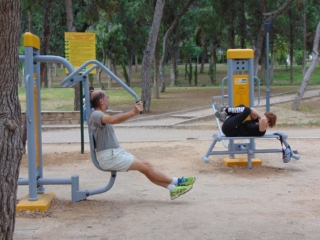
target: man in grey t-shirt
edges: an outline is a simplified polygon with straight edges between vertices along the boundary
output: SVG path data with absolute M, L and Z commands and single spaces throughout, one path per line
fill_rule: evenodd
M 91 93 L 91 104 L 95 110 L 91 115 L 89 123 L 96 143 L 96 152 L 97 158 L 101 167 L 106 170 L 121 171 L 137 170 L 144 174 L 150 181 L 157 185 L 167 188 L 170 192 L 170 196 L 172 200 L 191 190 L 195 181 L 195 177 L 185 177 L 177 178 L 168 176 L 154 166 L 148 161 L 140 159 L 125 151 L 125 149 L 120 146 L 114 131 L 113 124 L 119 124 L 137 115 L 143 110 L 143 106 L 142 102 L 136 103 L 134 109 L 125 113 L 110 116 L 106 113 L 109 103 L 109 98 L 102 90 L 96 90 Z

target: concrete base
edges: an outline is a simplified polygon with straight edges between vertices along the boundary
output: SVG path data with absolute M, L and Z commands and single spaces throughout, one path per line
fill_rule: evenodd
M 248 166 L 248 159 L 246 158 L 236 158 L 232 159 L 228 158 L 224 158 L 223 163 L 227 166 Z M 262 165 L 262 161 L 258 158 L 252 158 L 252 166 L 260 166 Z
M 28 210 L 31 211 L 47 211 L 50 206 L 51 202 L 55 196 L 55 194 L 51 192 L 47 192 L 49 193 L 37 194 L 38 200 L 36 201 L 29 201 L 29 195 L 25 196 L 17 205 L 16 207 L 16 211 Z

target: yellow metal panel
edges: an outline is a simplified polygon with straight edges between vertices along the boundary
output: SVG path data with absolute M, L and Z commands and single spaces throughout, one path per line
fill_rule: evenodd
M 241 104 L 245 105 L 246 106 L 250 106 L 250 93 L 249 76 L 247 75 L 234 75 L 233 78 L 233 87 L 234 103 L 233 103 L 235 107 Z
M 226 166 L 247 166 L 248 164 L 248 162 L 247 158 L 236 158 L 232 159 L 228 158 L 225 158 L 223 161 Z M 262 165 L 262 161 L 258 158 L 252 158 L 252 165 L 256 165 L 260 166 Z
M 254 51 L 251 49 L 229 49 L 227 52 L 227 59 L 245 59 L 254 58 Z
M 40 50 L 40 39 L 35 35 L 29 32 L 26 32 L 24 35 L 24 46 L 27 47 L 33 47 L 39 50 Z
M 29 201 L 29 195 L 26 196 L 17 204 L 16 209 L 18 211 L 26 210 L 33 211 L 46 211 L 49 209 L 51 202 L 55 196 L 55 194 L 51 192 L 47 192 L 49 193 L 39 194 L 37 195 L 38 199 L 37 201 Z

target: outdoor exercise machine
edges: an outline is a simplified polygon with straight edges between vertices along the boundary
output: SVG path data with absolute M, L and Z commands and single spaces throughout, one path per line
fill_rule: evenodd
M 37 210 L 44 211 L 48 209 L 55 194 L 51 192 L 47 193 L 45 191 L 44 185 L 71 185 L 71 194 L 72 202 L 80 201 L 92 195 L 103 193 L 111 189 L 114 183 L 117 174 L 116 171 L 111 171 L 109 183 L 104 187 L 92 190 L 79 190 L 79 175 L 74 175 L 69 178 L 43 178 L 42 146 L 41 117 L 40 62 L 56 62 L 61 64 L 67 68 L 69 74 L 65 79 L 61 81 L 61 85 L 65 87 L 71 87 L 76 83 L 82 81 L 83 83 L 85 95 L 87 116 L 90 118 L 91 111 L 90 104 L 90 95 L 89 90 L 88 75 L 94 68 L 99 67 L 103 70 L 135 98 L 136 102 L 140 101 L 137 94 L 100 62 L 95 60 L 88 61 L 76 70 L 73 67 L 69 61 L 62 57 L 49 55 L 40 55 L 40 39 L 32 33 L 28 32 L 24 34 L 24 41 L 25 55 L 19 55 L 19 62 L 25 62 L 26 98 L 26 111 L 25 115 L 26 119 L 27 135 L 28 171 L 28 178 L 18 178 L 18 185 L 29 185 L 29 194 L 20 201 L 17 205 L 17 211 L 24 210 Z M 97 160 L 95 152 L 94 141 L 90 126 L 88 124 L 88 128 L 90 147 L 90 151 L 93 164 L 100 170 L 105 171 L 100 166 Z M 96 64 L 89 69 L 86 69 L 89 64 Z M 80 75 L 80 73 L 85 69 L 84 73 Z
M 225 97 L 229 100 L 226 106 L 233 107 L 242 104 L 249 107 L 257 107 L 260 103 L 260 80 L 254 76 L 253 65 L 253 61 L 254 53 L 252 49 L 229 49 L 227 52 L 228 74 L 229 75 L 222 80 L 222 96 L 214 96 L 212 99 L 212 107 L 215 114 L 216 110 L 214 104 L 217 100 L 221 101 L 224 106 Z M 223 134 L 219 120 L 216 118 L 219 134 L 213 134 L 213 141 L 205 155 L 201 159 L 207 163 L 209 162 L 209 155 L 229 155 L 229 158 L 225 158 L 224 161 L 225 165 L 230 166 L 234 165 L 243 166 L 247 166 L 251 169 L 253 165 L 261 165 L 262 161 L 255 157 L 255 153 L 272 153 L 283 152 L 283 148 L 275 149 L 256 149 L 255 139 L 271 139 L 269 138 L 279 139 L 279 134 L 282 138 L 283 143 L 287 149 L 289 145 L 287 141 L 288 135 L 283 133 L 271 134 L 266 134 L 261 137 L 252 136 L 252 137 L 245 136 L 241 137 L 227 137 Z M 229 150 L 219 151 L 212 151 L 216 143 L 222 141 L 223 145 Z M 254 93 L 255 81 L 257 82 L 258 92 L 257 101 L 255 105 L 255 97 Z M 299 160 L 301 156 L 294 154 L 290 147 L 291 152 L 290 154 L 292 158 Z M 224 85 L 226 79 L 228 82 L 228 94 L 225 94 Z M 235 159 L 235 154 L 246 154 L 247 158 L 239 157 Z M 234 142 L 239 140 L 243 141 L 239 143 Z M 228 146 L 226 143 L 228 140 Z

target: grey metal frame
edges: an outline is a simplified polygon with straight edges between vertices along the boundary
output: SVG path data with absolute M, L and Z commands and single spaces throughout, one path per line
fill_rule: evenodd
M 255 153 L 273 153 L 282 152 L 282 148 L 276 149 L 256 149 L 254 140 L 257 139 L 267 139 L 274 138 L 276 139 L 280 137 L 277 135 L 271 134 L 267 134 L 261 137 L 247 137 L 249 136 L 241 137 L 228 137 L 215 134 L 212 135 L 213 139 L 214 139 L 210 146 L 207 152 L 203 157 L 202 155 L 202 160 L 207 163 L 209 163 L 209 159 L 208 156 L 210 155 L 239 154 L 247 154 L 248 158 L 248 168 L 251 169 L 252 167 L 252 157 L 253 159 Z M 250 143 L 234 144 L 232 148 L 233 149 L 228 149 L 228 151 L 213 151 L 213 149 L 215 145 L 218 141 L 231 140 L 242 140 L 244 139 L 248 139 Z M 283 140 L 283 144 L 287 147 L 289 145 L 287 141 L 288 135 L 278 132 L 276 133 L 281 135 Z M 294 154 L 291 148 L 290 148 L 292 156 L 293 159 L 299 160 L 300 156 L 296 154 Z
M 74 175 L 69 178 L 43 178 L 42 159 L 42 145 L 41 122 L 41 107 L 40 84 L 40 62 L 58 62 L 65 66 L 70 74 L 65 79 L 61 81 L 61 85 L 65 87 L 72 87 L 76 82 L 83 81 L 85 94 L 87 114 L 89 119 L 91 113 L 90 108 L 90 95 L 87 74 L 97 67 L 101 67 L 105 71 L 134 97 L 137 103 L 139 100 L 137 94 L 101 63 L 95 60 L 86 61 L 79 69 L 75 70 L 68 60 L 58 56 L 46 55 L 45 56 L 39 55 L 39 50 L 35 49 L 32 47 L 25 47 L 25 55 L 19 56 L 19 62 L 25 62 L 26 82 L 26 119 L 27 123 L 28 153 L 28 179 L 21 178 L 17 180 L 19 185 L 29 185 L 29 201 L 34 201 L 38 200 L 37 194 L 41 194 L 45 192 L 43 185 L 71 185 L 71 192 L 72 202 L 76 202 L 85 199 L 89 196 L 105 192 L 111 189 L 114 183 L 117 174 L 116 171 L 111 171 L 109 183 L 104 187 L 92 190 L 87 190 L 83 191 L 79 190 L 79 175 Z M 96 168 L 103 171 L 107 171 L 101 168 L 97 160 L 94 147 L 94 140 L 90 126 L 88 124 L 88 129 L 91 155 L 92 161 Z M 34 96 L 33 92 L 34 84 L 37 84 L 38 109 L 34 109 Z M 36 145 L 38 143 L 40 158 L 40 166 L 35 168 L 36 163 L 35 162 Z M 38 141 L 36 144 L 35 128 L 35 111 L 37 111 L 38 121 Z M 92 63 L 96 64 L 83 74 L 79 75 L 80 72 L 83 68 Z M 33 76 L 35 72 L 37 75 L 37 79 L 33 82 Z

